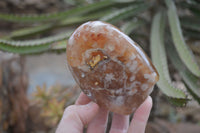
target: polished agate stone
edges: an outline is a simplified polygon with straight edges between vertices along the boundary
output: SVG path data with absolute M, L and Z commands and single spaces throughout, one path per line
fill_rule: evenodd
M 110 24 L 99 21 L 92 21 L 83 24 L 75 30 L 69 39 L 67 47 L 67 60 L 69 68 L 73 76 L 77 83 L 85 94 L 100 106 L 109 110 L 110 111 L 121 114 L 129 114 L 136 110 L 144 101 L 147 97 L 152 91 L 155 83 L 158 81 L 159 77 L 157 72 L 155 68 L 140 46 L 123 33 L 117 28 Z

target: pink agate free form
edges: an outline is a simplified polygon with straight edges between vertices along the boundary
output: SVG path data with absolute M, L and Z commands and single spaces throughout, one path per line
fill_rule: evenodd
M 75 80 L 82 90 L 89 98 L 95 102 L 100 106 L 109 110 L 110 111 L 121 114 L 130 114 L 138 108 L 152 91 L 155 83 L 159 80 L 159 76 L 155 68 L 140 46 L 123 33 L 117 28 L 110 24 L 99 21 L 92 21 L 83 24 L 76 29 L 69 39 L 67 47 L 67 59 L 69 68 Z

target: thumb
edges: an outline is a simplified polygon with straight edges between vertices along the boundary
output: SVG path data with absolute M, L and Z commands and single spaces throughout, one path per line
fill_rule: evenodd
M 82 133 L 84 125 L 86 125 L 97 115 L 98 111 L 99 108 L 97 104 L 93 102 L 91 102 L 85 105 L 73 105 L 69 106 L 65 109 L 64 114 L 60 122 L 56 131 L 56 133 L 64 133 L 68 132 L 73 133 Z

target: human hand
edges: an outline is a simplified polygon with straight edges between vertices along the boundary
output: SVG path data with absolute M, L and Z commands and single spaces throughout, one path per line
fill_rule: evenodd
M 87 133 L 104 133 L 107 127 L 108 111 L 99 107 L 96 103 L 92 102 L 84 93 L 81 93 L 75 104 L 67 107 L 64 112 L 64 114 L 60 122 L 56 131 L 56 133 L 81 133 L 83 132 L 83 128 L 87 125 Z M 144 101 L 144 102 L 135 112 L 132 120 L 129 126 L 129 115 L 121 115 L 113 113 L 112 124 L 110 129 L 110 133 L 144 133 L 147 121 L 152 107 L 152 100 L 150 96 Z

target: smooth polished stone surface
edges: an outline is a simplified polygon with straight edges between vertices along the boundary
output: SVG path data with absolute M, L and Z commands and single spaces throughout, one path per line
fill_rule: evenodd
M 67 47 L 67 59 L 69 68 L 74 78 L 84 93 L 100 106 L 114 112 L 121 114 L 130 114 L 136 110 L 143 102 L 152 91 L 155 83 L 159 80 L 159 76 L 155 68 L 152 64 L 150 60 L 146 55 L 139 45 L 134 42 L 133 40 L 123 33 L 117 28 L 110 24 L 99 21 L 91 21 L 81 25 L 81 26 L 76 29 L 69 39 Z

